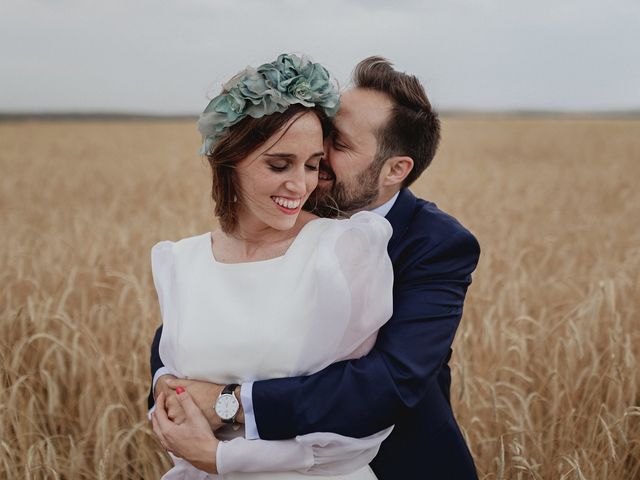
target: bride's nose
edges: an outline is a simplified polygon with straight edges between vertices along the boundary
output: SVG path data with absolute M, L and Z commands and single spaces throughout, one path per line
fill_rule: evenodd
M 297 194 L 302 195 L 306 192 L 306 178 L 304 169 L 297 169 L 292 172 L 290 176 L 287 180 L 285 184 L 286 188 L 293 193 Z

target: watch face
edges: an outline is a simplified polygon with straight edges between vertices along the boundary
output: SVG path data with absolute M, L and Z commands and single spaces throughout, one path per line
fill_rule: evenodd
M 230 394 L 224 394 L 219 397 L 216 402 L 215 407 L 216 414 L 223 420 L 229 420 L 235 416 L 239 408 L 239 404 L 237 400 L 234 395 Z

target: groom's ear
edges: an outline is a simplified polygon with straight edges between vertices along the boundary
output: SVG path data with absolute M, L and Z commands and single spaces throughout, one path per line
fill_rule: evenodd
M 408 156 L 395 156 L 390 158 L 386 161 L 381 173 L 381 186 L 394 186 L 402 183 L 411 171 L 413 169 L 414 163 L 413 159 Z

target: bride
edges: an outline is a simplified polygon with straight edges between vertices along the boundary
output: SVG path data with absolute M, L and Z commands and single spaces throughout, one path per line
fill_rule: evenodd
M 249 381 L 313 373 L 337 361 L 365 355 L 374 344 L 377 331 L 391 317 L 393 272 L 386 250 L 392 227 L 383 217 L 364 211 L 345 219 L 320 218 L 302 209 L 317 185 L 324 140 L 330 129 L 328 119 L 338 111 L 338 91 L 324 66 L 293 55 L 280 55 L 276 61 L 255 68 L 248 67 L 230 80 L 204 110 L 197 125 L 203 136 L 203 150 L 212 168 L 212 192 L 219 229 L 177 241 L 161 241 L 151 251 L 152 272 L 163 320 L 160 355 L 165 367 L 176 377 L 210 381 L 229 385 L 215 408 L 229 411 L 228 425 L 215 432 L 187 392 L 176 391 L 187 418 L 181 424 L 168 418 L 165 394 L 159 394 L 152 417 L 154 431 L 176 464 L 164 479 L 299 479 L 308 477 L 357 480 L 376 479 L 368 465 L 393 427 L 360 440 L 322 431 L 282 441 L 245 440 L 241 427 L 233 422 L 237 406 L 237 385 Z M 181 459 L 188 448 L 193 464 Z

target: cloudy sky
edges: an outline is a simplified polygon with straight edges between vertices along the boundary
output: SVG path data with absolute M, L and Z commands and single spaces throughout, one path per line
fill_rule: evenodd
M 0 110 L 17 112 L 96 111 L 181 114 L 197 114 L 206 104 L 207 95 L 215 94 L 223 82 L 239 69 L 273 60 L 281 52 L 303 52 L 323 63 L 346 85 L 352 66 L 367 55 L 379 54 L 390 58 L 398 68 L 420 76 L 434 104 L 442 109 L 507 110 L 511 109 L 589 111 L 640 109 L 640 2 L 636 0 L 452 0 L 430 1 L 408 0 L 108 0 L 0 0 L 0 58 L 1 66 Z

